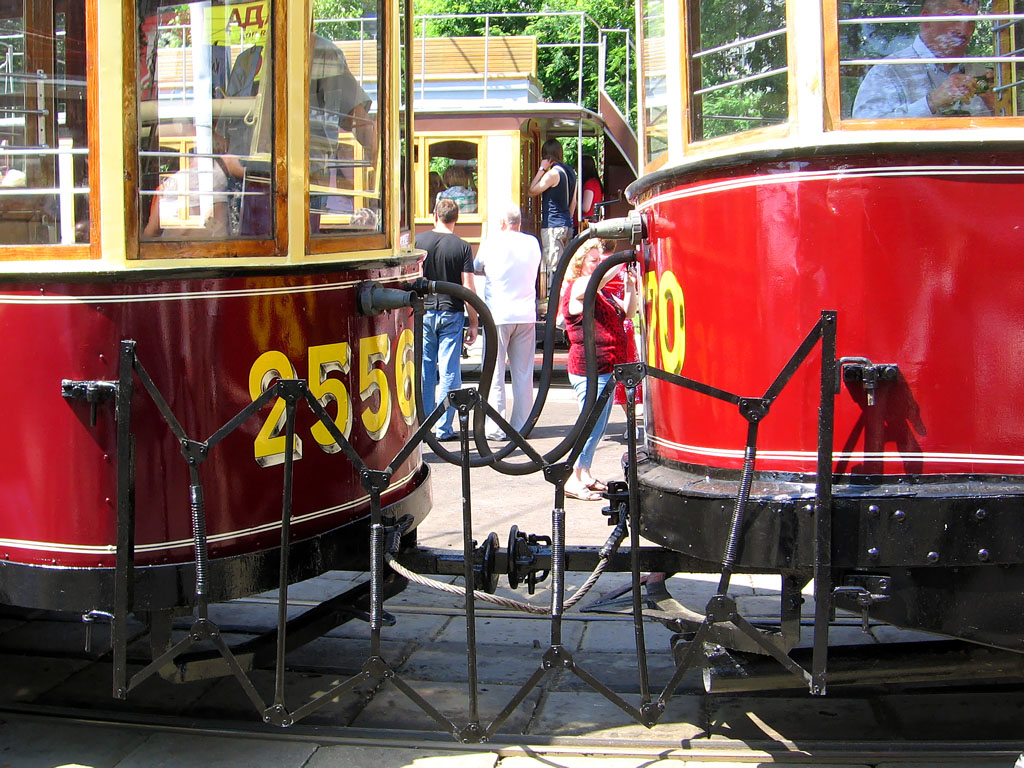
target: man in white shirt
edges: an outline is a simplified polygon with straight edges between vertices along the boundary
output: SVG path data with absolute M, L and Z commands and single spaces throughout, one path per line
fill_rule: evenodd
M 533 374 L 536 343 L 536 299 L 535 286 L 541 259 L 540 246 L 535 237 L 521 232 L 521 210 L 514 204 L 509 204 L 502 211 L 498 232 L 482 242 L 474 264 L 475 272 L 486 277 L 484 296 L 497 327 L 497 363 L 488 401 L 517 431 L 522 429 L 533 406 Z M 505 382 L 506 356 L 511 374 L 513 405 L 511 417 L 506 416 Z M 505 439 L 494 422 L 487 420 L 487 438 L 493 440 Z
M 975 16 L 979 9 L 977 0 L 923 0 L 920 15 L 936 19 L 920 23 L 920 32 L 911 45 L 892 54 L 869 70 L 858 90 L 852 112 L 854 118 L 925 118 L 940 115 L 964 115 L 985 116 L 993 114 L 994 95 L 985 79 L 965 74 L 961 64 L 943 60 L 964 58 L 975 27 L 975 21 L 942 19 L 951 16 Z M 897 60 L 920 60 L 903 64 Z

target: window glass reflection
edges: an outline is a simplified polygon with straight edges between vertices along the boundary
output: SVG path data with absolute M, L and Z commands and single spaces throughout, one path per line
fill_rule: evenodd
M 693 139 L 706 139 L 784 122 L 788 119 L 789 105 L 788 90 L 786 0 L 700 0 L 689 5 L 691 37 L 696 43 L 690 53 L 690 95 Z
M 478 191 L 479 187 L 478 170 L 479 145 L 475 142 L 462 140 L 446 140 L 432 143 L 429 148 L 428 197 L 431 212 L 439 199 L 453 199 L 457 204 L 461 214 L 476 214 L 478 210 Z
M 89 242 L 89 233 L 85 0 L 57 0 L 50 5 L 9 0 L 0 3 L 0 245 L 72 244 Z
M 1019 66 L 1024 63 L 1018 41 L 1024 17 L 1021 0 L 926 0 L 922 2 L 859 0 L 839 4 L 840 80 L 842 116 L 863 119 L 918 118 L 969 116 L 979 117 L 1014 115 L 1020 91 Z
M 313 235 L 342 234 L 349 231 L 382 232 L 381 175 L 379 165 L 380 134 L 376 102 L 379 42 L 376 7 L 366 9 L 360 18 L 336 18 L 327 12 L 325 3 L 315 3 L 310 62 L 309 90 L 309 178 L 310 230 Z
M 667 75 L 665 65 L 665 10 L 663 0 L 646 0 L 643 5 L 643 40 L 640 54 L 642 58 L 644 82 L 644 106 L 645 156 L 648 163 L 652 162 L 667 152 L 668 114 L 668 102 Z
M 231 3 L 218 0 L 174 4 L 137 0 L 138 51 L 140 199 L 141 236 L 142 240 L 199 240 L 271 237 L 273 232 L 272 199 L 273 99 L 272 0 Z

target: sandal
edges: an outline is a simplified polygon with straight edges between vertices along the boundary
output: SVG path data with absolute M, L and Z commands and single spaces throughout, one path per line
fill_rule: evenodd
M 578 492 L 567 488 L 564 491 L 565 495 L 571 498 L 584 501 L 600 501 L 603 497 L 583 486 Z
M 607 485 L 603 482 L 595 478 L 593 481 L 585 486 L 588 489 L 592 491 L 599 492 L 607 491 L 608 489 Z

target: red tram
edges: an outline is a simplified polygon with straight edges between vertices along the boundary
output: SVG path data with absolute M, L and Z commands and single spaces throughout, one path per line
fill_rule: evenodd
M 5 384 L 12 438 L 0 454 L 0 604 L 91 612 L 112 612 L 119 563 L 130 571 L 129 609 L 153 612 L 192 604 L 198 545 L 208 559 L 208 599 L 227 599 L 278 585 L 283 536 L 282 465 L 286 458 L 285 396 L 275 398 L 229 434 L 218 432 L 279 379 L 302 379 L 368 468 L 385 469 L 414 430 L 412 312 L 360 315 L 355 287 L 367 278 L 394 285 L 418 275 L 401 181 L 411 174 L 410 157 L 402 150 L 412 124 L 402 102 L 408 71 L 396 54 L 407 3 L 382 3 L 357 22 L 320 19 L 303 1 L 267 0 L 162 3 L 158 0 L 19 2 L 4 4 L 0 24 L 6 56 L 0 69 L 0 351 L 20 372 Z M 371 499 L 338 439 L 305 407 L 296 411 L 286 541 L 293 542 L 287 581 L 333 568 L 365 568 Z M 380 503 L 417 523 L 430 508 L 426 469 L 416 452 L 398 468 Z M 353 74 L 338 43 L 355 40 L 378 62 Z
M 1024 396 L 1020 330 L 1024 322 L 1020 254 L 1024 239 L 1018 202 L 1024 183 L 1021 136 L 1023 5 L 1015 0 L 895 2 L 745 3 L 690 0 L 641 3 L 644 174 L 627 192 L 647 224 L 644 263 L 647 364 L 688 381 L 653 376 L 646 381 L 647 460 L 638 467 L 645 537 L 699 559 L 792 576 L 791 599 L 813 576 L 819 612 L 815 629 L 826 632 L 829 613 L 839 607 L 894 624 L 1022 652 L 1024 437 L 1018 406 Z

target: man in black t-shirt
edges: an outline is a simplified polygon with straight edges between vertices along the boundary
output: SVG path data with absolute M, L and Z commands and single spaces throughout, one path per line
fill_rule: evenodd
M 424 409 L 428 416 L 450 391 L 461 388 L 462 382 L 460 360 L 464 322 L 464 310 L 468 311 L 470 322 L 465 342 L 472 344 L 477 337 L 478 323 L 476 310 L 462 300 L 439 292 L 425 297 L 423 357 L 421 362 Z M 424 279 L 461 284 L 470 290 L 474 290 L 472 249 L 466 242 L 454 234 L 454 227 L 458 219 L 459 209 L 455 200 L 442 198 L 438 200 L 434 210 L 434 230 L 417 237 L 416 244 L 427 252 L 422 267 Z M 434 427 L 434 435 L 440 440 L 458 439 L 453 423 L 455 411 L 449 407 L 444 416 Z

